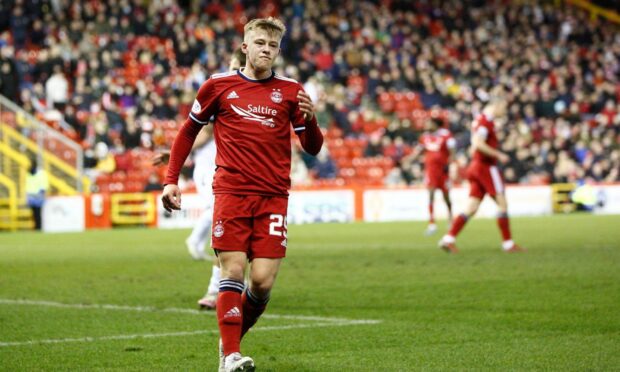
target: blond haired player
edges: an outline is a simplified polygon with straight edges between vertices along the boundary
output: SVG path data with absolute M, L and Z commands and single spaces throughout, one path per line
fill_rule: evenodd
M 254 360 L 240 353 L 241 338 L 256 322 L 265 309 L 283 257 L 287 248 L 287 227 L 286 220 L 290 182 L 291 148 L 291 127 L 297 135 L 304 150 L 313 155 L 320 151 L 324 139 L 315 118 L 313 103 L 297 81 L 274 74 L 272 67 L 280 52 L 280 43 L 286 30 L 282 22 L 271 17 L 249 21 L 245 27 L 242 48 L 247 58 L 245 67 L 238 71 L 213 75 L 200 88 L 190 114 L 176 137 L 171 150 L 170 163 L 162 197 L 163 206 L 169 211 L 181 209 L 181 194 L 177 184 L 181 168 L 200 129 L 215 115 L 214 134 L 217 146 L 216 169 L 213 185 L 215 197 L 212 234 L 212 246 L 221 261 L 221 278 L 217 302 L 217 314 L 221 337 L 220 371 L 254 371 Z M 243 277 L 249 260 L 249 287 L 244 290 Z

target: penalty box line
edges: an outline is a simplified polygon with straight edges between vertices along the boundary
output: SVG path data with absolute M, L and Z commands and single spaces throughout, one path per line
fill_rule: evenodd
M 67 343 L 88 342 L 118 340 L 128 340 L 173 337 L 188 336 L 210 334 L 218 334 L 220 330 L 198 330 L 196 331 L 185 331 L 160 333 L 123 335 L 94 337 L 70 338 L 34 340 L 15 342 L 0 342 L 0 347 L 23 346 L 33 345 L 54 344 Z M 377 324 L 381 321 L 357 320 L 351 320 L 347 322 L 336 322 L 314 323 L 298 324 L 294 325 L 276 326 L 254 327 L 251 331 L 271 331 L 310 328 L 335 327 L 368 324 Z
M 191 309 L 177 308 L 162 308 L 143 306 L 134 306 L 103 304 L 69 304 L 51 301 L 31 300 L 0 299 L 0 304 L 11 305 L 21 305 L 90 310 L 88 309 L 101 310 L 130 311 L 141 312 L 164 312 L 197 315 L 215 315 L 215 313 Z M 273 319 L 299 320 L 312 323 L 306 323 L 290 325 L 254 327 L 252 331 L 271 331 L 310 328 L 335 327 L 357 325 L 375 325 L 381 323 L 381 320 L 359 319 L 359 320 L 343 318 L 276 314 L 265 314 L 262 318 Z M 154 338 L 175 337 L 208 334 L 217 334 L 220 330 L 198 330 L 196 331 L 188 331 L 142 334 L 119 335 L 95 337 L 69 338 L 5 342 L 0 341 L 0 347 L 66 343 L 140 339 L 145 338 Z
M 160 308 L 149 306 L 136 306 L 105 304 L 70 304 L 58 302 L 41 300 L 13 299 L 4 299 L 0 298 L 0 304 L 11 305 L 25 305 L 49 307 L 76 309 L 110 310 L 121 311 L 150 312 L 160 312 L 175 313 L 197 315 L 206 315 L 215 316 L 216 312 L 182 308 Z M 333 317 L 311 316 L 296 315 L 276 314 L 265 314 L 260 317 L 267 319 L 278 319 L 295 320 L 325 322 L 346 322 L 355 321 L 353 319 Z M 368 321 L 372 322 L 375 320 L 361 319 L 359 321 Z

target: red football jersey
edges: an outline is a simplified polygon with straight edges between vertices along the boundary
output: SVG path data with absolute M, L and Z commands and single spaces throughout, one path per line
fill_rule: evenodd
M 448 165 L 449 162 L 451 149 L 455 147 L 456 143 L 449 130 L 442 128 L 432 133 L 425 133 L 420 137 L 419 142 L 425 152 L 424 162 L 427 169 L 436 167 L 443 168 Z
M 475 133 L 484 137 L 487 144 L 494 149 L 498 149 L 498 140 L 496 135 L 495 130 L 494 122 L 487 117 L 483 113 L 474 120 L 472 129 L 472 133 Z M 473 154 L 472 158 L 472 162 L 478 162 L 483 163 L 489 165 L 495 165 L 497 162 L 497 158 L 489 156 L 477 150 Z
M 216 171 L 213 184 L 214 194 L 223 193 L 254 195 L 287 195 L 290 186 L 291 138 L 291 123 L 297 135 L 304 131 L 306 123 L 302 113 L 299 109 L 297 95 L 302 86 L 294 80 L 274 74 L 267 79 L 255 80 L 246 77 L 240 70 L 212 75 L 200 88 L 189 116 L 194 122 L 205 125 L 209 123 L 210 117 L 215 116 L 214 133 L 217 150 L 216 161 Z

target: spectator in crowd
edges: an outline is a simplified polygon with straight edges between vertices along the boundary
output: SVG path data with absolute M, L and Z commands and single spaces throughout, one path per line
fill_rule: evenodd
M 45 197 L 49 187 L 49 183 L 46 171 L 41 167 L 37 166 L 37 162 L 36 158 L 30 158 L 30 170 L 26 178 L 26 193 L 27 203 L 31 210 L 35 225 L 35 230 L 41 230 L 42 226 L 42 208 L 45 201 Z
M 306 165 L 302 159 L 298 149 L 294 145 L 292 148 L 291 169 L 291 173 L 290 175 L 291 179 L 291 183 L 293 187 L 298 186 L 307 186 L 310 181 L 310 177 L 308 169 Z
M 144 192 L 159 191 L 163 190 L 159 177 L 156 173 L 151 173 L 148 178 L 147 182 L 143 190 Z
M 13 101 L 18 101 L 18 97 L 19 77 L 15 64 L 10 60 L 4 59 L 0 59 L 0 93 L 9 99 Z
M 291 32 L 283 42 L 285 65 L 297 67 L 283 74 L 301 80 L 316 101 L 317 116 L 341 137 L 362 139 L 370 142 L 373 135 L 365 118 L 365 111 L 389 120 L 382 137 L 390 137 L 389 157 L 395 159 L 408 183 L 422 183 L 422 178 L 407 161 L 399 162 L 416 142 L 425 111 L 439 104 L 457 141 L 457 156 L 467 157 L 469 124 L 489 97 L 490 87 L 500 83 L 509 90 L 509 115 L 501 131 L 503 151 L 512 155 L 505 173 L 511 183 L 573 182 L 585 175 L 601 182 L 618 182 L 620 134 L 620 63 L 618 26 L 602 20 L 592 20 L 576 7 L 516 2 L 465 2 L 454 0 L 435 2 L 329 2 L 318 8 L 309 0 L 282 3 L 274 9 L 284 17 Z M 52 7 L 37 2 L 5 8 L 4 1 L 0 5 L 0 87 L 2 94 L 34 111 L 38 105 L 24 100 L 22 90 L 29 91 L 29 101 L 57 102 L 47 97 L 47 82 L 59 78 L 53 66 L 64 66 L 62 73 L 71 89 L 59 102 L 72 103 L 62 110 L 68 123 L 76 118 L 87 127 L 75 135 L 91 147 L 100 141 L 113 145 L 109 133 L 121 121 L 100 118 L 100 108 L 118 113 L 125 121 L 127 110 L 134 110 L 141 132 L 140 147 L 153 147 L 155 130 L 165 120 L 186 116 L 192 102 L 192 93 L 206 76 L 226 70 L 230 46 L 240 45 L 241 19 L 222 20 L 218 16 L 224 7 L 211 2 L 194 2 L 197 8 L 190 9 L 187 2 L 94 2 L 78 0 L 71 2 L 54 2 Z M 236 1 L 235 9 L 250 19 L 267 10 Z M 455 175 L 459 181 L 462 171 L 457 169 Z M 139 124 L 154 123 L 148 129 Z
M 46 99 L 48 108 L 54 108 L 63 111 L 68 100 L 68 95 L 69 91 L 68 82 L 63 73 L 61 65 L 55 65 L 53 68 L 53 73 L 45 84 Z

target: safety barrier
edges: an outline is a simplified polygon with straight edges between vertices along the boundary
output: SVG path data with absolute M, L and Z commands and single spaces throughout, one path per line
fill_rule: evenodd
M 153 225 L 156 221 L 156 207 L 154 194 L 148 193 L 119 193 L 110 195 L 111 210 L 110 217 L 113 225 Z
M 575 211 L 576 207 L 571 198 L 571 193 L 576 189 L 576 185 L 572 183 L 560 183 L 551 185 L 552 191 L 552 208 L 554 213 L 569 213 Z
M 50 184 L 54 193 L 65 195 L 78 195 L 82 189 L 87 194 L 90 189 L 90 180 L 76 169 L 49 151 L 42 151 L 42 157 L 43 167 L 47 172 Z M 2 125 L 0 129 L 0 136 L 4 145 L 0 150 L 5 154 L 11 151 L 16 152 L 15 148 L 21 148 L 28 151 L 32 154 L 39 153 L 40 146 L 14 129 L 7 125 Z M 73 180 L 79 187 L 69 184 L 66 179 Z M 19 188 L 21 194 L 22 183 L 20 183 Z
M 207 201 L 203 196 L 193 193 L 184 193 L 182 209 L 171 214 L 165 211 L 158 192 L 133 194 L 100 194 L 48 197 L 43 207 L 43 230 L 50 232 L 73 231 L 129 226 L 146 226 L 164 229 L 192 228 L 207 208 Z M 404 221 L 423 221 L 428 219 L 428 190 L 419 187 L 385 188 L 364 187 L 344 188 L 292 190 L 289 197 L 288 220 L 289 225 L 311 223 L 343 223 L 356 221 L 373 222 Z M 506 189 L 510 215 L 514 217 L 525 216 L 548 216 L 556 212 L 565 213 L 575 210 L 570 199 L 570 192 L 574 186 L 570 184 L 541 186 L 509 185 Z M 591 192 L 598 198 L 592 212 L 598 214 L 620 214 L 620 184 L 591 185 Z M 455 212 L 461 211 L 468 202 L 469 193 L 468 187 L 454 187 L 450 192 Z M 475 216 L 482 218 L 496 218 L 498 206 L 489 198 L 485 198 Z M 436 219 L 447 218 L 447 211 L 441 198 L 436 198 L 434 209 Z
M 17 192 L 15 182 L 0 172 L 0 186 L 6 189 L 7 198 L 0 199 L 0 229 L 5 229 L 13 231 L 17 230 L 18 226 L 18 215 Z

